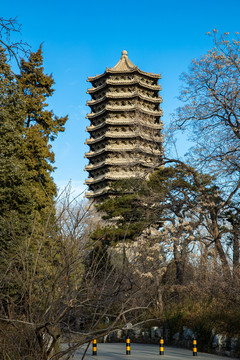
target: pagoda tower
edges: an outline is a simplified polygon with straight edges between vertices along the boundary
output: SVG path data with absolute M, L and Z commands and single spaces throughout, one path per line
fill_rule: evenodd
M 104 198 L 109 192 L 109 185 L 111 181 L 123 179 L 144 177 L 158 167 L 161 162 L 161 157 L 163 152 L 161 131 L 162 127 L 160 103 L 163 101 L 159 95 L 160 86 L 157 81 L 161 78 L 160 74 L 155 74 L 142 71 L 128 59 L 127 51 L 123 50 L 119 62 L 112 68 L 106 68 L 105 73 L 87 78 L 92 85 L 87 92 L 91 96 L 91 100 L 86 103 L 92 110 L 86 117 L 91 121 L 86 130 L 90 133 L 90 138 L 85 142 L 90 148 L 85 157 L 89 159 L 89 163 L 84 169 L 88 171 L 89 176 L 85 183 L 90 188 L 85 197 L 98 201 Z

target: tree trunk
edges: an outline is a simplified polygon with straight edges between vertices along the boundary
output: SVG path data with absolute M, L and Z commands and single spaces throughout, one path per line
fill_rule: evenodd
M 175 239 L 174 244 L 174 260 L 176 268 L 176 276 L 175 283 L 179 285 L 182 285 L 184 280 L 184 276 L 185 260 L 185 252 L 184 250 L 181 254 L 180 251 L 179 253 L 177 241 Z
M 216 240 L 215 238 L 215 245 L 217 252 L 222 264 L 224 274 L 227 279 L 231 279 L 232 277 L 231 272 L 228 261 L 227 262 L 226 256 L 222 247 L 221 241 L 218 237 Z
M 207 280 L 207 271 L 208 255 L 209 247 L 204 244 L 201 245 L 201 251 L 200 249 L 201 254 L 200 261 L 200 274 L 199 274 L 201 281 L 206 282 Z
M 160 317 L 163 313 L 163 302 L 162 295 L 161 282 L 161 278 L 160 276 L 156 276 L 155 281 L 157 289 L 157 303 L 158 313 Z
M 219 228 L 217 220 L 217 215 L 213 209 L 210 213 L 212 222 L 212 234 L 214 239 L 215 247 L 217 251 L 219 257 L 222 264 L 223 272 L 225 276 L 227 279 L 231 279 L 232 277 L 230 267 L 226 257 L 226 255 L 223 249 L 221 241 L 221 235 L 219 231 Z
M 240 271 L 239 273 L 240 268 L 239 259 L 240 254 L 239 247 L 239 229 L 238 222 L 233 222 L 233 279 L 238 279 Z

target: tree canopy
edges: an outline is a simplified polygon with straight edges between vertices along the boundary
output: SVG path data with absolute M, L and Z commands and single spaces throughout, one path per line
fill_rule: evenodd
M 29 224 L 30 218 L 32 218 L 32 208 L 34 200 L 31 197 L 30 189 L 28 181 L 28 173 L 25 159 L 24 140 L 24 120 L 26 112 L 24 106 L 23 96 L 19 88 L 14 75 L 9 66 L 3 48 L 0 48 L 0 80 L 1 84 L 0 91 L 0 167 L 0 219 L 1 247 L 5 247 L 9 244 L 14 245 L 14 236 L 25 235 L 25 231 Z
M 228 32 L 220 36 L 215 29 L 211 35 L 215 46 L 204 55 L 198 59 L 192 60 L 189 71 L 182 74 L 181 79 L 183 83 L 180 98 L 186 105 L 178 108 L 173 126 L 174 127 L 181 130 L 191 129 L 191 138 L 194 143 L 193 150 L 191 156 L 206 169 L 207 166 L 209 171 L 228 176 L 234 175 L 238 178 L 239 168 L 240 113 L 240 42 L 237 32 L 235 39 L 230 39 Z

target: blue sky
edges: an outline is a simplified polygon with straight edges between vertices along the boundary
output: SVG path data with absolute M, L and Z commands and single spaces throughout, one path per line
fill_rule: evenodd
M 54 179 L 59 188 L 69 183 L 70 178 L 76 194 L 84 188 L 83 183 L 88 174 L 83 170 L 86 162 L 83 155 L 89 148 L 83 143 L 88 136 L 85 131 L 88 121 L 85 117 L 89 110 L 85 104 L 89 97 L 86 92 L 90 84 L 86 82 L 87 77 L 104 72 L 106 67 L 113 67 L 120 58 L 123 49 L 127 49 L 130 60 L 142 70 L 161 74 L 163 78 L 160 82 L 162 89 L 161 95 L 163 99 L 162 107 L 164 112 L 163 121 L 166 125 L 170 119 L 170 115 L 179 104 L 177 97 L 179 93 L 180 84 L 179 77 L 182 72 L 186 71 L 192 59 L 205 54 L 212 46 L 211 40 L 205 33 L 215 28 L 221 33 L 228 32 L 234 36 L 235 31 L 240 32 L 240 0 L 203 0 L 199 1 L 187 0 L 160 0 L 138 1 L 134 0 L 102 1 L 92 0 L 88 2 L 79 0 L 59 1 L 44 0 L 40 2 L 13 0 L 1 3 L 1 18 L 17 17 L 22 26 L 22 39 L 32 46 L 32 51 L 36 51 L 43 41 L 44 66 L 46 73 L 52 73 L 55 81 L 55 93 L 49 101 L 50 108 L 59 116 L 69 114 L 69 120 L 64 131 L 52 145 L 56 156 Z M 179 151 L 182 155 L 186 149 L 186 138 L 178 142 Z

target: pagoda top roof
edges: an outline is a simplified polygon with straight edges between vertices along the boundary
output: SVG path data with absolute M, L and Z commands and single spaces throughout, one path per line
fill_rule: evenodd
M 128 55 L 126 50 L 123 50 L 122 53 L 121 57 L 117 64 L 113 67 L 108 70 L 118 71 L 122 72 L 123 71 L 127 71 L 135 69 L 137 69 L 137 66 L 136 66 L 129 60 Z
M 120 59 L 114 67 L 110 68 L 106 68 L 105 72 L 99 75 L 96 75 L 92 77 L 88 77 L 87 81 L 91 82 L 100 78 L 104 76 L 108 73 L 112 73 L 112 74 L 116 73 L 135 72 L 135 71 L 143 75 L 149 76 L 150 77 L 160 79 L 162 75 L 158 74 L 155 74 L 147 72 L 141 70 L 136 66 L 129 60 L 127 51 L 123 49 L 122 54 Z

